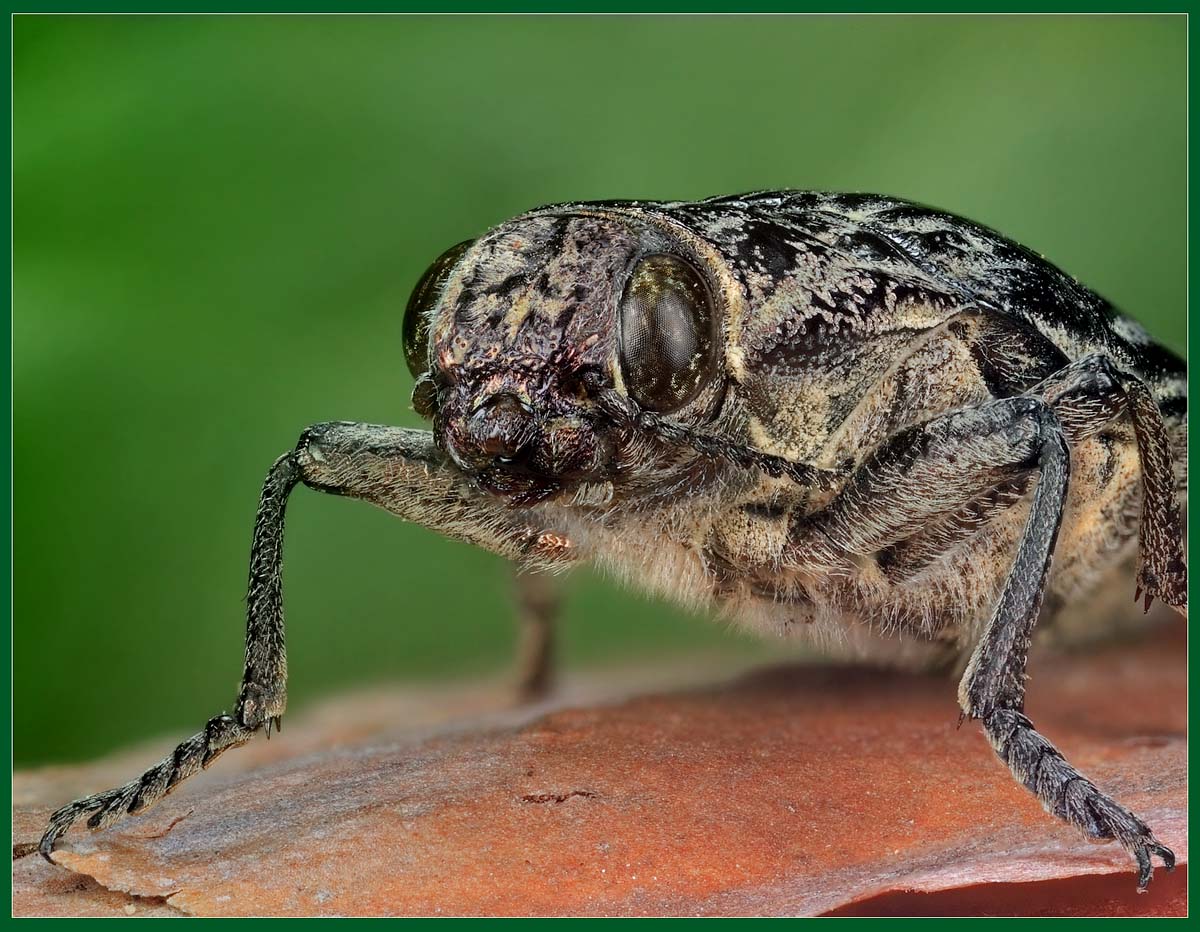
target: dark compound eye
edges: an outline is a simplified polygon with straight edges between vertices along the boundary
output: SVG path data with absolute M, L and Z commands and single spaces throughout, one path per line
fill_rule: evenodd
M 712 299 L 701 275 L 690 263 L 671 255 L 649 255 L 638 261 L 620 303 L 620 362 L 628 393 L 643 408 L 662 413 L 676 410 L 695 397 L 713 371 L 715 358 L 715 317 Z
M 452 247 L 441 255 L 424 273 L 416 285 L 407 304 L 403 321 L 403 347 L 408 368 L 414 377 L 418 377 L 429 369 L 429 332 L 432 315 L 446 282 L 458 261 L 474 241 L 464 241 Z

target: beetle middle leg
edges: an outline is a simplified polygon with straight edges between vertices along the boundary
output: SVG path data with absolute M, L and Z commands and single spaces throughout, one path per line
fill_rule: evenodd
M 1071 766 L 1023 714 L 1026 660 L 1071 482 L 1068 436 L 1079 440 L 1128 414 L 1139 443 L 1156 444 L 1166 436 L 1157 408 L 1136 410 L 1138 391 L 1105 360 L 1080 360 L 1039 385 L 1036 393 L 989 401 L 902 431 L 873 452 L 828 507 L 792 522 L 786 540 L 766 570 L 820 568 L 842 573 L 858 558 L 869 557 L 919 535 L 993 491 L 1016 497 L 1023 480 L 1033 484 L 1029 513 L 1013 560 L 961 684 L 959 698 L 964 714 L 980 720 L 989 741 L 1020 782 L 1037 795 L 1048 811 L 1096 838 L 1118 840 L 1138 861 L 1140 888 L 1150 881 L 1152 854 L 1172 868 L 1175 857 L 1137 816 L 1106 795 Z M 1143 522 L 1151 521 L 1152 533 L 1142 532 L 1143 548 L 1167 530 L 1181 531 L 1174 523 L 1173 470 L 1168 451 L 1160 463 L 1153 448 L 1140 451 L 1143 467 Z M 1142 553 L 1151 579 L 1182 570 L 1181 539 L 1168 540 L 1161 553 Z M 1157 591 L 1184 607 L 1177 591 L 1164 587 Z
M 518 570 L 514 580 L 514 591 L 520 634 L 520 642 L 516 685 L 518 698 L 525 701 L 533 701 L 546 695 L 553 686 L 555 631 L 561 607 L 561 593 L 556 580 L 544 573 L 529 573 Z
M 1187 593 L 1187 573 L 1183 547 L 1183 520 L 1175 496 L 1176 479 L 1170 439 L 1162 416 L 1148 388 L 1140 380 L 1118 369 L 1109 356 L 1094 354 L 1076 360 L 1029 391 L 1046 400 L 1057 412 L 1071 443 L 1099 433 L 1115 421 L 1124 420 L 1131 424 L 1139 458 L 1143 492 L 1142 517 L 1139 528 L 1139 551 L 1136 598 L 1144 593 L 1146 610 L 1156 596 L 1179 611 L 1186 613 Z
M 536 512 L 515 511 L 474 488 L 465 478 L 445 465 L 429 432 L 346 422 L 335 422 L 308 427 L 294 450 L 276 460 L 264 484 L 253 535 L 247 599 L 247 623 L 244 674 L 233 714 L 213 716 L 203 731 L 179 744 L 166 758 L 126 785 L 75 801 L 54 812 L 38 848 L 48 860 L 58 838 L 84 815 L 90 828 L 99 829 L 152 806 L 183 781 L 208 767 L 222 752 L 245 743 L 260 730 L 277 726 L 286 704 L 286 663 L 282 590 L 282 553 L 285 507 L 290 493 L 299 482 L 321 491 L 361 499 L 455 539 L 473 543 L 531 569 L 551 571 L 568 567 L 577 555 L 568 536 L 538 525 Z

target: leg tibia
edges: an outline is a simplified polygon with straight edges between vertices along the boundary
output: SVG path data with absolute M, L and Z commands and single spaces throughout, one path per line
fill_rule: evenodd
M 301 477 L 294 452 L 279 458 L 273 465 L 264 483 L 253 532 L 247 593 L 247 622 L 244 671 L 236 709 L 237 720 L 248 728 L 279 721 L 286 706 L 287 661 L 285 648 L 282 586 L 282 557 L 284 522 L 287 500 Z

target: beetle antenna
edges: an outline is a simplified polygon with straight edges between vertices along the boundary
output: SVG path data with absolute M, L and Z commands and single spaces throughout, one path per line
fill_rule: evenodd
M 639 406 L 630 398 L 612 389 L 606 389 L 597 394 L 598 404 L 604 412 L 618 421 L 654 435 L 672 444 L 687 447 L 709 458 L 724 460 L 742 468 L 759 470 L 773 477 L 787 477 L 799 485 L 822 488 L 832 488 L 846 473 L 845 469 L 832 470 L 792 461 L 782 457 L 764 453 L 710 434 L 677 424 Z

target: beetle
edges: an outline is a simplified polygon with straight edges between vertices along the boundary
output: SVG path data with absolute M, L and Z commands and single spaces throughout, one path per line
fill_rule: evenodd
M 279 725 L 287 701 L 281 567 L 285 503 L 297 484 L 373 503 L 403 518 L 508 558 L 529 571 L 561 571 L 585 560 L 690 607 L 714 609 L 761 633 L 806 636 L 879 657 L 903 644 L 930 665 L 959 662 L 961 715 L 978 722 L 999 757 L 1050 813 L 1097 839 L 1118 841 L 1136 860 L 1139 890 L 1150 881 L 1155 856 L 1170 870 L 1175 858 L 1143 821 L 1076 770 L 1024 714 L 1026 660 L 1038 615 L 1046 623 L 1105 574 L 1136 554 L 1136 599 L 1160 599 L 1186 616 L 1187 589 L 1180 502 L 1186 499 L 1186 365 L 1112 305 L 1030 250 L 967 219 L 899 199 L 875 195 L 774 191 L 685 202 L 606 201 L 560 204 L 529 211 L 443 253 L 417 283 L 406 310 L 402 336 L 416 410 L 432 423 L 429 431 L 339 421 L 310 426 L 268 472 L 252 534 L 244 673 L 236 704 L 134 781 L 55 811 L 39 847 L 48 859 L 58 838 L 80 817 L 94 830 L 147 807 L 227 750 Z

